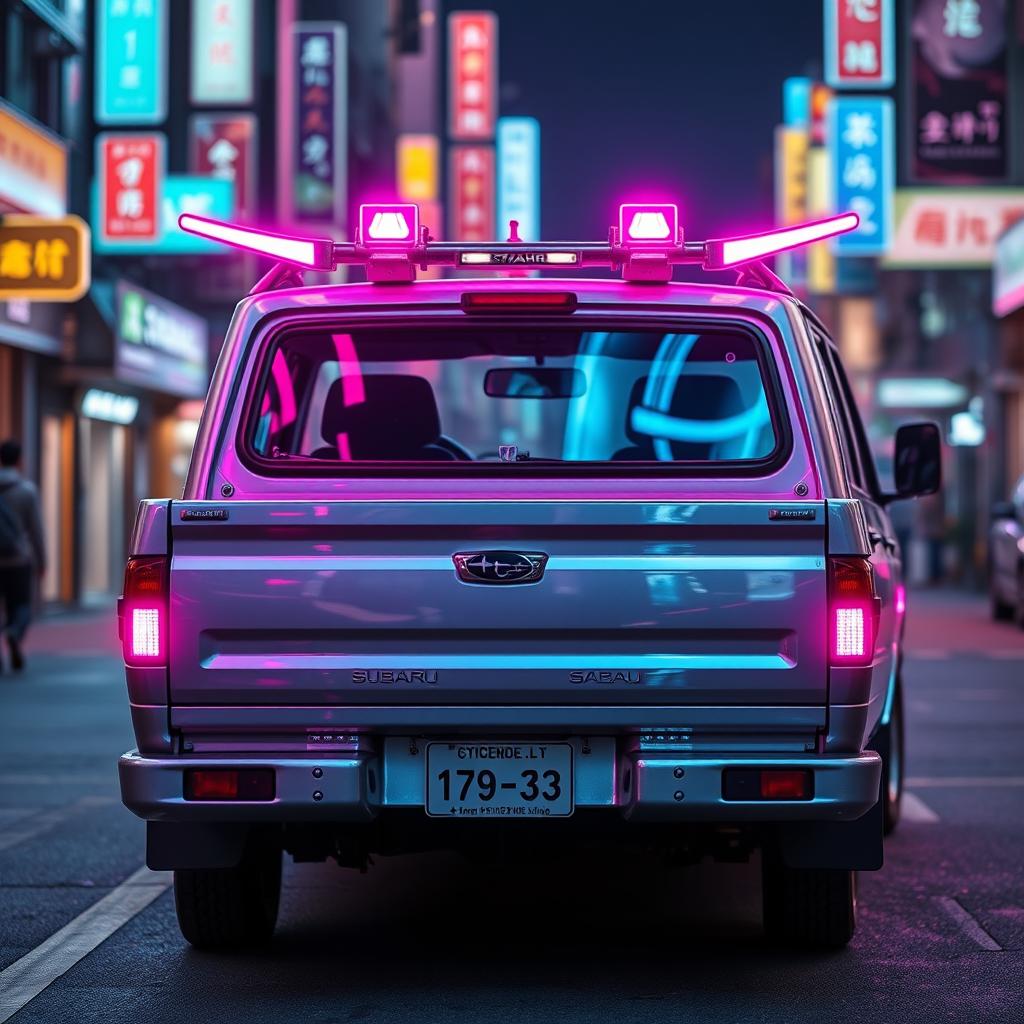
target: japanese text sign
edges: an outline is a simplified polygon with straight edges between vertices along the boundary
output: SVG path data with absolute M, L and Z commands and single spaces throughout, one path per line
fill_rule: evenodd
M 68 161 L 67 147 L 63 140 L 30 123 L 0 101 L 0 205 L 7 204 L 19 209 L 46 216 L 60 216 L 65 213 L 67 205 Z
M 97 136 L 97 163 L 99 183 L 98 241 L 110 244 L 157 240 L 161 234 L 159 202 L 162 191 L 165 157 L 165 137 L 159 133 L 107 133 Z
M 341 23 L 307 23 L 294 24 L 295 67 L 298 79 L 296 85 L 296 111 L 292 163 L 293 196 L 290 219 L 299 222 L 319 222 L 342 226 L 347 223 L 347 132 L 346 121 L 347 89 L 347 30 Z
M 459 12 L 449 15 L 449 134 L 452 139 L 469 141 L 490 139 L 495 135 L 497 64 L 497 17 L 491 12 Z
M 1002 234 L 996 244 L 996 251 L 993 271 L 993 312 L 998 317 L 1004 316 L 1024 306 L 1024 216 Z
M 1010 125 L 1008 103 L 1006 4 L 1003 0 L 913 0 L 909 34 L 912 42 L 909 127 L 913 133 L 910 157 L 910 179 L 924 183 L 971 184 L 1005 181 L 1009 173 L 1007 137 Z
M 96 121 L 101 124 L 155 124 L 166 118 L 167 44 L 167 0 L 98 0 L 96 7 L 96 36 L 97 42 L 95 108 Z
M 118 281 L 116 290 L 115 373 L 117 379 L 187 398 L 204 397 L 208 382 L 208 353 L 207 326 L 204 320 L 165 299 L 124 281 Z
M 894 118 L 893 101 L 887 97 L 838 96 L 831 102 L 829 124 L 829 146 L 832 157 L 833 193 L 836 212 L 852 211 L 858 214 L 861 222 L 856 230 L 837 237 L 834 241 L 835 252 L 840 255 L 877 255 L 885 252 L 892 234 L 892 199 L 894 188 Z
M 6 300 L 22 298 L 37 301 L 75 301 L 85 294 L 90 284 L 90 235 L 88 226 L 79 217 L 71 216 L 55 219 L 16 215 L 5 215 L 0 226 L 0 299 Z
M 996 240 L 1009 227 L 1024 216 L 1024 189 L 971 190 L 930 188 L 917 190 L 896 190 L 894 207 L 896 228 L 893 241 L 884 261 L 884 265 L 915 268 L 940 267 L 948 268 L 991 267 L 994 261 Z
M 497 149 L 497 183 L 498 231 L 504 238 L 511 220 L 518 221 L 518 235 L 524 241 L 537 241 L 540 237 L 540 126 L 536 119 L 528 117 L 505 117 L 498 120 Z
M 247 216 L 255 212 L 257 124 L 253 114 L 220 114 L 195 114 L 189 120 L 189 166 L 196 174 L 234 182 L 236 212 Z
M 896 0 L 824 0 L 825 50 L 826 82 L 836 88 L 883 89 L 892 87 L 894 80 L 894 13 Z
M 190 97 L 193 104 L 251 104 L 254 95 L 253 0 L 192 0 L 191 15 L 191 58 Z
M 450 152 L 450 179 L 451 199 L 449 204 L 451 221 L 451 240 L 472 242 L 493 240 L 495 236 L 495 199 L 494 180 L 495 160 L 493 146 L 453 146 Z

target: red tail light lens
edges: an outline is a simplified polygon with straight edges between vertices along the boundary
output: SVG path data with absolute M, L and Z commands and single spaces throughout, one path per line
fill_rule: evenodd
M 879 610 L 879 602 L 875 595 L 871 565 L 867 559 L 853 557 L 829 558 L 829 624 L 831 664 L 835 666 L 869 666 L 873 660 Z
M 140 556 L 128 559 L 125 573 L 124 592 L 119 605 L 119 627 L 125 663 L 131 666 L 158 666 L 166 664 L 167 630 L 167 556 Z
M 813 776 L 811 771 L 800 769 L 796 770 L 769 769 L 760 771 L 760 795 L 763 800 L 804 800 L 813 798 Z
M 273 769 L 189 769 L 184 774 L 184 795 L 186 800 L 203 801 L 230 801 L 269 802 L 275 798 L 275 778 Z

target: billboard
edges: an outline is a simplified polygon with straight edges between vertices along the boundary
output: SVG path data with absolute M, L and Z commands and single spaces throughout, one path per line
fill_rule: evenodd
M 206 321 L 169 301 L 122 279 L 116 285 L 115 376 L 120 380 L 186 398 L 205 397 L 208 380 L 208 351 Z
M 908 6 L 910 13 L 910 133 L 909 178 L 918 183 L 974 185 L 1006 181 L 1009 174 L 1010 97 L 1008 88 L 1006 0 L 913 0 Z
M 286 217 L 289 222 L 319 223 L 343 226 L 347 224 L 347 29 L 342 23 L 297 22 L 293 26 L 294 64 L 296 76 L 294 128 L 291 141 L 292 192 Z
M 68 163 L 67 144 L 57 136 L 30 123 L 12 108 L 0 101 L 0 203 L 43 216 L 63 216 L 67 207 Z
M 232 182 L 234 186 L 234 204 L 236 214 L 251 215 L 256 212 L 257 124 L 255 115 L 231 113 L 194 114 L 189 120 L 189 169 L 198 175 Z
M 250 105 L 254 98 L 254 23 L 253 0 L 191 0 L 191 54 L 190 99 L 194 105 Z
M 988 268 L 994 264 L 996 239 L 1010 226 L 1024 217 L 1024 189 L 906 189 L 896 191 L 894 201 L 894 234 L 892 243 L 883 261 L 885 266 L 915 268 Z
M 439 140 L 437 135 L 418 133 L 414 134 L 398 134 L 396 141 L 396 174 L 398 198 L 408 202 L 429 202 L 437 200 L 439 187 Z
M 886 89 L 893 85 L 895 60 L 894 12 L 896 0 L 824 0 L 825 52 L 825 77 L 828 84 L 835 88 Z
M 1004 232 L 997 241 L 993 269 L 993 311 L 995 316 L 1003 317 L 1024 306 L 1024 216 Z
M 77 215 L 57 219 L 18 215 L 4 215 L 0 223 L 0 300 L 25 299 L 36 301 L 75 301 L 85 294 L 90 284 L 90 234 L 88 226 Z
M 98 190 L 98 206 L 94 223 L 96 248 L 125 244 L 155 242 L 162 233 L 159 204 L 162 193 L 165 162 L 165 137 L 161 132 L 146 133 L 102 133 L 96 138 Z
M 886 97 L 854 96 L 836 96 L 830 103 L 828 136 L 832 170 L 832 194 L 835 211 L 853 211 L 861 218 L 857 230 L 836 237 L 833 250 L 840 256 L 867 256 L 885 253 L 892 235 L 892 199 L 895 183 L 894 101 Z
M 472 242 L 493 240 L 495 236 L 495 155 L 493 146 L 477 146 L 462 145 L 451 147 L 449 183 L 450 191 L 450 240 Z
M 511 220 L 518 221 L 518 235 L 524 241 L 540 241 L 540 124 L 533 117 L 502 117 L 497 123 L 497 232 L 505 238 Z
M 95 119 L 100 125 L 131 124 L 154 124 L 163 121 L 167 113 L 167 0 L 147 0 L 143 3 L 120 0 L 97 0 L 96 12 Z
M 497 112 L 497 18 L 493 13 L 484 11 L 467 11 L 449 14 L 449 135 L 453 140 L 464 141 L 488 140 L 494 137 Z

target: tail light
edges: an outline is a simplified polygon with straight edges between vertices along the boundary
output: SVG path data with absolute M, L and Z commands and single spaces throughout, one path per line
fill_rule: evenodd
M 123 595 L 118 603 L 119 629 L 125 663 L 130 666 L 165 666 L 167 659 L 167 556 L 140 556 L 129 558 L 126 569 Z
M 577 308 L 577 294 L 570 292 L 499 292 L 475 291 L 463 293 L 461 303 L 463 311 L 469 313 L 545 312 L 562 313 L 571 313 Z
M 829 558 L 829 625 L 830 661 L 833 666 L 869 666 L 873 660 L 880 605 L 875 593 L 871 565 L 867 559 L 855 557 Z
M 265 802 L 273 801 L 275 794 L 275 777 L 273 769 L 266 768 L 250 769 L 188 769 L 184 774 L 184 798 L 191 801 L 232 801 Z

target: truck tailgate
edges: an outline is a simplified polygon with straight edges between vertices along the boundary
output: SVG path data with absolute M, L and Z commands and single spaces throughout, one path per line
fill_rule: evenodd
M 483 705 L 492 704 L 823 705 L 827 700 L 825 528 L 824 503 L 700 501 L 692 503 L 529 501 L 510 502 L 363 501 L 307 502 L 174 502 L 171 511 L 170 697 L 174 705 Z M 458 552 L 543 552 L 549 557 L 541 580 L 521 585 L 479 585 L 459 580 L 452 557 Z

